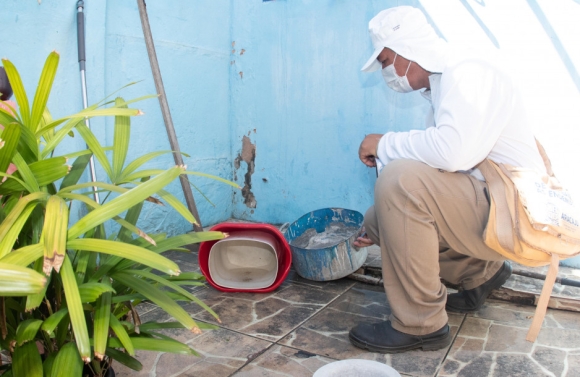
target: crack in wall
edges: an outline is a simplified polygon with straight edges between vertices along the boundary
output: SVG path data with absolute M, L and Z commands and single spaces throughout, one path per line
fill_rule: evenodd
M 255 144 L 252 144 L 248 136 L 244 136 L 242 140 L 242 149 L 234 161 L 234 166 L 237 171 L 240 167 L 243 160 L 247 165 L 247 170 L 244 176 L 244 185 L 242 189 L 242 195 L 244 199 L 244 204 L 249 208 L 256 208 L 257 202 L 254 195 L 251 190 L 252 186 L 251 181 L 252 175 L 254 172 L 255 164 L 256 148 Z

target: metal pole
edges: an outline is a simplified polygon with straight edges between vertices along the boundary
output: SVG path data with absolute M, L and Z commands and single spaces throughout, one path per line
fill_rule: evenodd
M 88 106 L 85 66 L 86 59 L 85 52 L 85 39 L 84 16 L 83 9 L 84 11 L 84 3 L 82 0 L 77 2 L 77 31 L 78 53 L 78 58 L 80 70 L 82 94 L 83 100 L 83 107 L 85 110 Z M 94 162 L 94 158 L 91 156 L 89 163 L 90 169 L 91 181 L 96 182 L 97 180 Z M 93 196 L 95 201 L 100 205 L 100 199 L 97 187 L 93 186 Z M 88 118 L 85 118 L 86 125 L 90 130 L 90 123 Z
M 156 88 L 163 117 L 171 148 L 173 152 L 175 163 L 178 165 L 183 165 L 183 161 L 173 124 L 159 66 L 156 54 L 147 13 L 146 8 L 145 0 L 137 0 L 144 37 L 150 63 Z M 188 179 L 187 175 L 180 175 L 180 181 L 187 205 L 190 211 L 198 221 L 198 224 L 193 226 L 195 231 L 203 231 L 202 223 L 197 210 L 195 202 Z

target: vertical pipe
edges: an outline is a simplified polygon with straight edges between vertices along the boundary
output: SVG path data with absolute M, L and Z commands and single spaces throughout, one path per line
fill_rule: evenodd
M 137 0 L 141 21 L 146 46 L 156 88 L 165 125 L 176 165 L 183 165 L 183 161 L 173 124 L 158 62 L 156 54 L 152 35 L 146 9 L 146 5 L 144 0 Z M 203 231 L 202 223 L 197 210 L 195 202 L 188 179 L 186 175 L 180 175 L 180 181 L 188 208 L 197 220 L 199 224 L 194 224 L 194 231 Z
M 77 2 L 77 31 L 78 53 L 78 58 L 80 71 L 83 106 L 85 110 L 88 106 L 88 102 L 85 70 L 86 66 L 85 45 L 84 11 L 84 2 L 81 0 Z M 94 158 L 91 156 L 89 163 L 90 167 L 91 182 L 96 182 L 97 180 L 94 162 Z M 93 196 L 95 201 L 100 205 L 100 200 L 97 187 L 93 186 Z M 85 123 L 90 130 L 90 123 L 88 118 L 85 118 Z

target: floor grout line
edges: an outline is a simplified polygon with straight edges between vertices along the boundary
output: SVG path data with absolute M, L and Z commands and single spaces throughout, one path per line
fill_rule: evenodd
M 291 329 L 285 334 L 280 337 L 276 342 L 272 342 L 252 335 L 243 333 L 239 331 L 233 330 L 223 327 L 224 329 L 257 339 L 266 341 L 272 343 L 267 347 L 262 350 L 263 351 L 258 352 L 256 356 L 248 360 L 245 364 L 229 375 L 229 377 L 233 376 L 266 352 L 276 345 L 293 349 L 300 351 L 306 352 L 313 355 L 328 358 L 334 360 L 338 360 L 324 355 L 316 354 L 302 349 L 279 343 L 287 336 L 303 325 L 304 323 L 313 318 L 330 305 L 340 297 L 350 290 L 354 285 L 354 284 L 338 295 L 307 318 Z
M 456 342 L 462 328 L 465 323 L 467 318 L 467 314 L 463 314 L 463 318 L 454 337 L 441 361 L 441 362 L 436 370 L 435 374 L 432 376 L 437 377 L 442 368 L 445 363 L 454 344 Z

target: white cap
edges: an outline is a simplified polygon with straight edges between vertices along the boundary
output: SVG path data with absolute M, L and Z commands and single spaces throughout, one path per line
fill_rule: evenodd
M 361 70 L 365 72 L 371 72 L 381 69 L 383 65 L 376 59 L 382 50 L 386 47 L 407 59 L 415 62 L 429 72 L 442 72 L 445 65 L 448 48 L 446 43 L 443 39 L 439 38 L 420 10 L 410 6 L 400 6 L 380 11 L 369 23 L 369 31 L 372 42 L 375 49 L 370 58 Z

